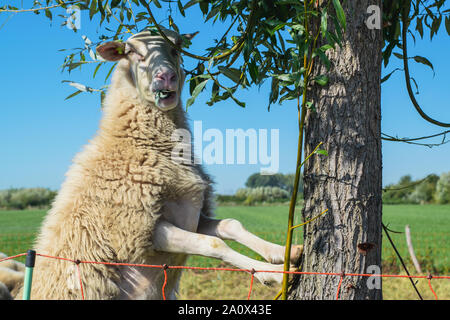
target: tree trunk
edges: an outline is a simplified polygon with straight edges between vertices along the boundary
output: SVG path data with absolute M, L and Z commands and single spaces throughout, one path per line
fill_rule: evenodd
M 347 0 L 342 2 L 346 14 L 347 28 L 342 43 L 342 48 L 336 46 L 336 50 L 329 50 L 328 56 L 332 65 L 329 73 L 322 64 L 313 70 L 315 74 L 329 74 L 329 83 L 326 87 L 314 86 L 307 99 L 313 102 L 317 112 L 308 112 L 305 130 L 305 155 L 309 154 L 322 141 L 322 147 L 328 151 L 328 156 L 316 155 L 310 158 L 304 167 L 304 195 L 305 201 L 302 213 L 305 221 L 319 214 L 325 209 L 330 209 L 325 215 L 304 227 L 304 253 L 302 258 L 301 271 L 331 273 L 362 273 L 381 272 L 382 173 L 381 152 L 381 90 L 380 86 L 381 68 L 382 33 L 380 29 L 369 30 L 365 22 L 368 17 L 367 8 L 374 4 L 381 8 L 381 1 Z M 335 299 L 341 276 L 329 275 L 302 275 L 294 279 L 288 299 Z M 339 290 L 339 299 L 381 299 L 381 278 L 377 278 L 379 285 L 373 286 L 366 283 L 375 280 L 365 277 L 344 276 Z

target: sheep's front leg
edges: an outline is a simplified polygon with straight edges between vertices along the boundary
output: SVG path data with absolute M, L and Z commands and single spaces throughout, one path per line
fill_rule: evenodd
M 241 223 L 234 219 L 227 219 L 219 220 L 200 215 L 199 225 L 197 231 L 200 233 L 218 237 L 225 240 L 231 240 L 236 241 L 248 247 L 263 257 L 267 261 L 273 263 L 284 263 L 285 247 L 280 245 L 279 245 L 263 240 L 245 229 Z M 303 249 L 303 245 L 293 245 L 291 251 L 290 262 L 295 263 L 301 254 Z
M 160 220 L 156 226 L 153 240 L 154 248 L 158 251 L 206 256 L 222 260 L 235 266 L 240 269 L 272 271 L 283 271 L 283 264 L 276 265 L 258 261 L 245 256 L 229 248 L 224 241 L 216 237 L 207 235 L 190 232 L 179 228 L 164 220 Z M 262 283 L 268 285 L 276 283 L 281 283 L 283 274 L 281 273 L 257 272 L 254 276 Z

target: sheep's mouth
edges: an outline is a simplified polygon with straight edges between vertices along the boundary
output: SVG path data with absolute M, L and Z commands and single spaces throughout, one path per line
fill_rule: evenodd
M 160 91 L 156 91 L 155 94 L 156 99 L 162 101 L 169 100 L 175 96 L 176 94 L 176 92 L 174 91 L 162 90 L 158 90 Z
M 163 110 L 169 110 L 173 108 L 177 105 L 178 94 L 177 91 L 165 90 L 157 90 L 154 92 L 155 96 L 155 100 L 156 106 Z

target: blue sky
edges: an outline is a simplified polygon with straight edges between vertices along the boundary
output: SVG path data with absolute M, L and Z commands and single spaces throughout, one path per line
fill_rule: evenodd
M 61 80 L 72 80 L 96 88 L 104 85 L 107 67 L 93 80 L 92 75 L 94 66 L 88 66 L 69 74 L 60 70 L 66 53 L 57 50 L 84 46 L 81 35 L 86 35 L 93 40 L 97 39 L 97 23 L 89 21 L 88 17 L 82 16 L 81 29 L 77 34 L 61 25 L 61 18 L 52 23 L 43 16 L 29 13 L 21 13 L 11 17 L 7 14 L 0 14 L 0 35 L 2 42 L 0 53 L 1 74 L 0 81 L 1 100 L 0 105 L 0 189 L 12 187 L 47 187 L 58 190 L 72 159 L 96 132 L 101 115 L 99 95 L 86 93 L 65 101 L 65 97 L 76 91 Z M 298 130 L 296 105 L 292 102 L 274 106 L 267 112 L 268 88 L 265 84 L 260 89 L 256 88 L 242 92 L 237 96 L 248 104 L 244 110 L 232 102 L 222 102 L 210 107 L 206 105 L 207 93 L 202 93 L 188 111 L 189 121 L 202 121 L 203 129 L 216 128 L 225 134 L 225 129 L 279 129 L 280 173 L 294 172 Z M 414 44 L 410 41 L 409 54 L 425 56 L 434 64 L 435 76 L 429 67 L 411 62 L 411 71 L 419 86 L 418 100 L 427 114 L 444 122 L 450 122 L 450 82 L 448 78 L 450 63 L 448 56 L 450 49 L 450 40 L 443 25 L 438 35 L 430 42 L 428 36 Z M 433 148 L 383 141 L 383 185 L 397 182 L 402 175 L 411 174 L 414 179 L 422 178 L 431 173 L 450 172 L 450 144 Z M 426 122 L 415 112 L 407 96 L 402 73 L 396 73 L 382 87 L 382 132 L 401 137 L 414 137 L 439 133 L 441 129 Z M 231 193 L 243 186 L 248 175 L 260 171 L 261 165 L 235 165 L 206 165 L 206 169 L 215 178 L 217 193 Z M 225 30 L 221 25 L 203 24 L 201 15 L 194 10 L 187 20 L 175 14 L 175 20 L 183 32 L 200 31 L 189 51 L 203 54 L 203 49 L 213 45 L 213 40 Z M 399 61 L 393 58 L 384 74 L 400 66 Z M 186 57 L 185 62 L 187 70 L 195 62 Z M 166 11 L 157 13 L 160 20 L 166 17 Z M 189 96 L 186 89 L 182 97 L 185 102 Z

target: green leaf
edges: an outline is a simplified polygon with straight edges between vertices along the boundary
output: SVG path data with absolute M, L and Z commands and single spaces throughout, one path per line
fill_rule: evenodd
M 70 81 L 64 80 L 61 82 L 68 82 L 69 84 L 70 85 L 81 91 L 85 92 L 90 91 L 88 87 L 82 84 Z
M 293 74 L 289 73 L 290 74 L 285 74 L 271 75 L 271 76 L 276 78 L 284 82 L 293 83 L 295 80 L 295 76 Z
M 248 63 L 248 68 L 250 76 L 253 82 L 256 83 L 258 82 L 259 71 L 258 67 L 255 62 L 254 60 L 251 60 L 249 64 Z
M 387 75 L 381 79 L 381 83 L 385 82 L 386 81 L 390 78 L 393 73 L 399 70 L 403 70 L 399 68 L 396 68 Z
M 51 21 L 52 19 L 52 14 L 50 10 L 51 9 L 46 9 L 45 12 L 46 17 L 50 19 Z
M 180 0 L 177 1 L 178 8 L 182 16 L 185 17 L 185 12 L 182 4 Z
M 105 83 L 111 74 L 114 68 L 117 64 L 117 62 L 113 64 L 105 78 Z
M 435 18 L 433 19 L 430 31 L 430 39 L 432 39 L 433 35 L 437 34 L 438 31 L 442 20 L 442 15 L 441 15 L 437 18 Z
M 434 68 L 432 64 L 427 58 L 420 56 L 414 56 L 413 58 L 416 62 L 429 66 L 433 71 L 434 74 Z
M 328 156 L 328 152 L 327 151 L 322 149 L 319 149 L 314 152 L 316 154 L 321 154 L 327 156 Z
M 218 14 L 220 12 L 221 8 L 221 6 L 214 6 L 216 7 L 212 7 L 212 8 L 208 14 L 205 19 L 205 23 L 207 21 Z
M 330 69 L 331 65 L 331 64 L 328 58 L 324 52 L 319 48 L 315 50 L 312 56 L 312 57 L 319 56 L 320 60 L 323 62 L 327 69 L 328 70 Z
M 314 105 L 311 101 L 307 101 L 309 102 L 306 102 L 306 107 L 312 111 L 312 112 L 316 112 L 316 110 Z
M 416 27 L 415 29 L 417 30 L 423 40 L 423 25 L 422 23 L 423 17 L 421 17 L 416 19 Z
M 450 17 L 448 16 L 446 16 L 445 19 L 445 25 L 448 35 L 450 35 Z
M 198 84 L 193 91 L 192 96 L 187 100 L 186 105 L 186 109 L 193 104 L 196 98 L 202 90 L 203 90 L 207 83 L 210 79 L 206 79 Z
M 98 64 L 95 69 L 93 75 L 93 77 L 94 79 L 99 69 L 103 63 L 98 63 Z
M 324 7 L 321 13 L 321 31 L 323 35 L 325 35 L 327 31 L 327 24 L 328 18 L 327 9 L 325 8 Z
M 185 4 L 183 9 L 185 10 L 190 7 L 202 1 L 203 0 L 193 0 L 189 1 L 189 2 Z
M 239 100 L 232 95 L 231 96 L 231 97 L 233 100 L 234 101 L 241 107 L 244 108 L 246 107 L 246 104 L 243 102 Z
M 241 72 L 239 69 L 233 68 L 228 68 L 221 66 L 218 67 L 218 68 L 220 72 L 230 79 L 236 83 L 239 83 L 241 76 Z
M 326 44 L 322 46 L 321 45 L 320 49 L 323 53 L 324 52 L 330 49 L 333 49 L 333 46 L 329 44 Z
M 204 16 L 205 15 L 208 13 L 209 7 L 209 3 L 204 1 L 200 1 L 199 5 L 201 10 Z
M 65 100 L 67 100 L 74 97 L 75 96 L 81 93 L 83 91 L 79 90 L 75 92 L 66 97 Z
M 333 5 L 335 9 L 337 17 L 338 20 L 340 25 L 344 30 L 345 32 L 346 28 L 346 19 L 344 11 L 339 0 L 333 0 Z
M 111 0 L 110 6 L 111 8 L 112 9 L 116 7 L 120 4 L 121 0 Z
M 280 98 L 279 103 L 280 103 L 286 100 L 293 100 L 297 98 L 298 98 L 298 93 L 294 91 L 291 91 L 289 92 Z
M 92 0 L 90 6 L 89 13 L 89 17 L 91 21 L 93 17 L 97 11 L 97 0 Z
M 324 86 L 328 84 L 329 80 L 328 76 L 324 75 L 319 75 L 315 77 L 314 78 L 315 82 L 322 86 Z
M 410 77 L 410 78 L 413 82 L 416 88 L 416 93 L 414 94 L 419 94 L 419 90 L 418 85 L 416 81 L 413 77 Z
M 102 18 L 104 18 L 106 14 L 103 6 L 101 1 L 103 0 L 98 0 L 98 8 L 101 14 Z
M 162 8 L 162 7 L 158 0 L 154 0 L 150 1 L 153 2 L 157 8 Z

